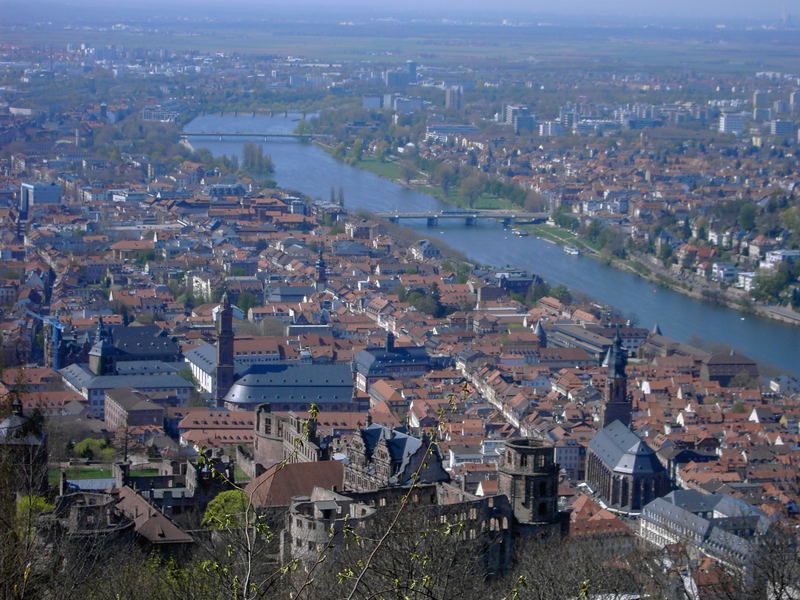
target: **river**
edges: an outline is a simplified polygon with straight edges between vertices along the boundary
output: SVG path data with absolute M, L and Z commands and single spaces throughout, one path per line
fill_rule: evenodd
M 730 345 L 755 359 L 770 363 L 795 374 L 800 374 L 800 328 L 756 316 L 744 315 L 732 309 L 695 300 L 586 257 L 567 255 L 557 246 L 535 237 L 516 238 L 495 222 L 482 222 L 477 226 L 468 227 L 457 221 L 443 221 L 434 228 L 427 228 L 424 222 L 404 221 L 408 225 L 442 240 L 477 263 L 496 266 L 513 265 L 533 271 L 552 284 L 562 284 L 619 309 L 623 315 L 635 315 L 641 326 L 650 327 L 657 321 L 665 335 L 686 342 L 693 336 Z M 375 212 L 399 212 L 441 210 L 452 207 L 426 194 L 410 190 L 401 185 L 338 161 L 316 145 L 288 140 L 270 140 L 262 145 L 275 164 L 274 178 L 281 187 L 299 191 L 313 198 L 329 199 L 331 189 L 343 189 L 346 209 L 353 211 L 364 209 Z M 186 132 L 260 132 L 287 133 L 293 130 L 298 116 L 236 116 L 232 115 L 202 115 L 185 126 Z M 194 147 L 206 147 L 215 155 L 240 155 L 245 138 L 192 137 L 191 142 Z

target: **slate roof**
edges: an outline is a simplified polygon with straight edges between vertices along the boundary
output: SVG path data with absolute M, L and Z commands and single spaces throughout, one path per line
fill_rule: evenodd
M 167 363 L 162 361 L 150 360 L 145 361 L 121 361 L 116 364 L 116 369 L 117 375 L 163 374 L 176 374 L 179 370 L 174 363 Z
M 252 365 L 233 385 L 225 398 L 225 402 L 242 405 L 253 405 L 267 402 L 284 404 L 289 403 L 307 404 L 313 402 L 323 408 L 324 404 L 352 402 L 353 392 L 353 377 L 349 365 L 341 364 L 273 364 Z
M 176 357 L 180 353 L 178 345 L 158 327 L 154 325 L 146 326 L 113 326 L 109 328 L 111 343 L 118 352 L 131 356 L 140 355 L 162 354 Z
M 752 547 L 750 541 L 728 530 L 750 529 L 759 534 L 766 533 L 770 523 L 763 512 L 739 499 L 721 494 L 706 494 L 693 490 L 676 490 L 647 504 L 643 509 L 642 518 L 651 521 L 656 521 L 670 529 L 686 531 L 693 543 L 713 551 L 736 556 L 740 559 L 745 559 L 751 553 Z
M 617 473 L 632 474 L 654 474 L 664 470 L 655 453 L 646 443 L 619 421 L 614 421 L 595 435 L 589 444 L 589 448 L 612 470 Z
M 213 374 L 217 366 L 216 347 L 211 344 L 203 344 L 183 353 L 186 361 L 195 364 L 199 368 L 206 373 Z
M 380 348 L 366 349 L 358 352 L 354 357 L 355 368 L 357 372 L 371 376 L 376 376 L 386 373 L 387 368 L 395 366 L 403 366 L 416 365 L 430 367 L 430 358 L 425 348 L 413 346 L 411 347 L 396 347 L 391 350 Z
M 43 443 L 44 439 L 44 435 L 37 435 L 36 433 L 30 432 L 23 434 L 25 425 L 30 421 L 27 417 L 16 414 L 12 414 L 0 422 L 0 443 L 11 445 L 39 445 Z
M 85 363 L 75 363 L 58 371 L 67 382 L 78 390 L 85 388 L 90 389 L 107 389 L 127 387 L 143 389 L 162 388 L 170 389 L 181 388 L 192 388 L 192 384 L 182 377 L 176 374 L 160 375 L 108 375 L 98 376 L 91 372 Z
M 86 479 L 67 479 L 67 486 L 70 491 L 101 491 L 113 489 L 116 487 L 116 480 L 113 478 L 90 478 Z

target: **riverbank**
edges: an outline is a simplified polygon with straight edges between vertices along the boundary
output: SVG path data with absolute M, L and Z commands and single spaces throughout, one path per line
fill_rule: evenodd
M 756 315 L 800 327 L 800 314 L 787 308 L 753 303 L 747 296 L 734 296 L 716 286 L 700 282 L 684 280 L 658 265 L 653 264 L 644 257 L 632 256 L 623 259 L 603 254 L 587 240 L 570 231 L 551 224 L 537 224 L 521 226 L 534 236 L 562 247 L 575 246 L 585 255 L 617 269 L 631 273 L 643 279 L 691 298 L 715 305 L 725 306 L 742 313 L 744 319 L 748 315 Z M 470 206 L 461 198 L 456 190 L 450 190 L 447 194 L 438 186 L 428 183 L 427 179 L 405 179 L 402 166 L 395 160 L 383 161 L 370 157 L 350 162 L 352 166 L 367 171 L 416 191 L 427 194 L 441 201 L 462 208 L 489 209 L 509 209 L 518 208 L 505 199 L 485 195 L 480 197 Z M 332 155 L 332 148 L 320 145 Z
M 575 246 L 586 256 L 599 260 L 612 267 L 632 273 L 646 280 L 695 299 L 714 304 L 723 305 L 746 314 L 752 314 L 794 325 L 800 326 L 800 313 L 783 307 L 756 304 L 743 295 L 734 296 L 716 286 L 681 279 L 659 265 L 653 263 L 640 256 L 630 256 L 624 259 L 602 254 L 586 240 L 567 230 L 551 224 L 538 224 L 523 227 L 534 235 L 540 238 L 562 246 Z
M 506 199 L 488 193 L 484 193 L 477 197 L 471 205 L 461 197 L 459 190 L 454 187 L 445 192 L 440 186 L 430 183 L 428 174 L 417 170 L 416 177 L 405 179 L 403 166 L 395 159 L 382 160 L 372 157 L 367 157 L 359 160 L 346 160 L 347 164 L 374 174 L 380 177 L 404 186 L 409 189 L 432 196 L 438 200 L 458 207 L 468 209 L 511 210 L 521 208 Z M 317 145 L 334 157 L 334 147 L 317 141 Z

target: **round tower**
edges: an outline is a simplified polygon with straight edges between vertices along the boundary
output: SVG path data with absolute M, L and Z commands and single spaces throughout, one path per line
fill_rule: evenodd
M 518 438 L 505 441 L 505 450 L 500 459 L 498 470 L 498 482 L 499 492 L 508 498 L 517 521 L 521 524 L 551 524 L 558 521 L 559 513 L 557 508 L 559 467 L 555 462 L 555 448 L 547 442 L 529 438 Z

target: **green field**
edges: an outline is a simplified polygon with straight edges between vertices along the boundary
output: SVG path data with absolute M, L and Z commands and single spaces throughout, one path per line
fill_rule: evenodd
M 146 30 L 110 31 L 66 28 L 57 24 L 28 24 L 0 29 L 6 43 L 43 44 L 89 43 L 96 45 L 114 44 L 133 47 L 254 53 L 314 57 L 332 61 L 356 61 L 398 63 L 413 57 L 432 65 L 467 60 L 477 62 L 505 59 L 527 62 L 532 71 L 536 69 L 590 64 L 594 68 L 618 68 L 622 62 L 628 67 L 643 66 L 668 69 L 708 69 L 719 73 L 772 69 L 794 69 L 800 57 L 800 47 L 787 31 L 758 32 L 673 29 L 650 29 L 639 27 L 502 27 L 491 24 L 439 25 L 435 24 L 389 24 L 367 23 L 351 26 L 328 23 L 300 23 L 272 21 L 255 14 L 253 20 L 236 23 L 169 23 L 169 35 Z

